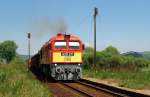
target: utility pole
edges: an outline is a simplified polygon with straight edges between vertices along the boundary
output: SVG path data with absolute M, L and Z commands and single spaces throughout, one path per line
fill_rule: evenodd
M 94 62 L 93 67 L 96 67 L 96 17 L 98 13 L 98 8 L 95 7 L 94 10 L 94 16 L 93 14 L 94 20 L 94 61 L 93 59 Z
M 31 62 L 30 55 L 30 43 L 31 33 L 27 33 L 28 41 L 28 71 L 30 67 L 30 60 Z

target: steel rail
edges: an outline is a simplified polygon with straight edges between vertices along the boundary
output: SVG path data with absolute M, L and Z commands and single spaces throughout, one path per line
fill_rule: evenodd
M 104 89 L 104 91 L 107 90 L 107 92 L 111 91 L 110 94 L 111 92 L 116 94 L 125 95 L 123 97 L 127 96 L 128 97 L 150 97 L 150 95 L 148 95 L 136 92 L 124 89 L 119 88 L 112 86 L 104 84 L 91 81 L 84 79 L 80 79 L 82 80 L 78 81 L 78 83 L 87 84 L 85 85 L 89 84 L 88 85 L 100 88 Z
M 95 86 L 91 84 L 83 83 L 85 82 L 75 81 L 78 83 L 83 85 L 97 90 L 100 91 L 110 94 L 116 97 L 116 96 L 119 97 L 130 97 L 124 94 L 114 92 L 107 89 Z
M 69 85 L 65 83 L 60 83 L 63 85 L 73 90 L 78 92 L 82 95 L 89 97 L 94 97 L 89 94 L 80 90 L 70 86 L 71 85 Z

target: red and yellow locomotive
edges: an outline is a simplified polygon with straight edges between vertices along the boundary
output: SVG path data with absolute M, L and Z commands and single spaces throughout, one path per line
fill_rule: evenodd
M 56 80 L 77 80 L 81 78 L 82 70 L 81 66 L 82 64 L 82 54 L 84 47 L 83 43 L 82 42 L 79 38 L 75 36 L 70 34 L 71 35 L 67 35 L 65 34 L 59 33 L 48 41 L 41 49 L 38 53 L 31 58 L 31 67 L 34 67 L 39 68 L 47 75 L 49 75 Z

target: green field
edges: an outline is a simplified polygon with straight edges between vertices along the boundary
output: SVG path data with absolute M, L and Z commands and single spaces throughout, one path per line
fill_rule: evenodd
M 20 59 L 16 58 L 8 64 L 4 64 L 0 65 L 0 97 L 50 97 L 50 95 L 48 89 L 43 86 L 39 81 L 35 80 L 33 74 L 31 72 L 27 72 L 27 70 L 26 70 L 24 61 L 23 61 Z
M 94 64 L 93 60 L 94 56 L 93 52 L 94 52 L 93 48 L 89 47 L 85 48 L 83 55 L 83 73 L 84 77 L 96 78 L 99 79 L 107 81 L 111 80 L 117 83 L 118 85 L 118 86 L 130 88 L 135 89 L 149 89 L 150 87 L 150 67 L 149 52 L 140 52 L 142 53 L 136 52 L 128 52 L 123 54 L 122 55 L 118 49 L 112 46 L 110 46 L 101 51 L 97 51 L 96 60 L 96 64 L 95 66 L 91 64 Z
M 120 87 L 125 87 L 135 89 L 139 89 L 150 88 L 150 69 L 145 69 L 144 71 L 144 69 L 141 71 L 134 72 L 130 71 L 120 71 L 104 70 L 96 70 L 88 69 L 84 69 L 83 72 L 83 76 L 86 77 L 95 78 L 104 80 L 111 79 L 116 80 L 116 83 L 117 81 Z

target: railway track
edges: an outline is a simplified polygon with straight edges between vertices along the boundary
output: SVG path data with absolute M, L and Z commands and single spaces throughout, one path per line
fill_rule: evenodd
M 47 88 L 48 86 L 49 91 L 53 94 L 54 97 L 150 97 L 149 95 L 139 93 L 127 90 L 122 89 L 99 83 L 98 83 L 91 81 L 83 79 L 82 79 L 78 81 L 56 81 L 52 79 L 48 79 L 42 75 L 41 74 L 40 72 L 40 76 L 38 73 L 34 73 L 37 79 L 41 81 Z
M 76 82 L 72 83 L 64 83 L 62 84 L 78 92 L 86 97 L 128 97 L 126 96 L 121 94 L 113 93 L 109 91 L 103 90 L 105 89 L 100 89 L 94 86 L 89 85 L 84 83 L 79 82 Z
M 83 79 L 79 81 L 72 81 L 74 82 L 68 81 L 47 82 L 47 85 L 52 93 L 53 93 L 55 97 L 150 97 L 149 95 L 147 95 L 135 92 L 122 89 L 106 85 L 94 82 L 87 80 Z
M 55 83 L 47 83 L 48 88 L 50 89 L 51 93 L 53 93 L 54 96 L 59 97 L 124 97 L 126 96 L 119 95 L 119 96 L 115 94 L 112 94 L 104 92 L 94 87 L 89 86 L 80 84 L 81 83 L 71 82 L 59 82 Z
M 54 87 L 52 87 L 52 83 L 48 82 L 49 86 L 50 85 L 49 87 L 51 87 L 52 91 L 56 93 L 53 94 L 57 97 L 63 97 L 61 96 L 66 97 L 70 96 L 73 97 L 150 97 L 149 95 L 139 93 L 131 91 L 118 88 L 102 84 L 98 83 L 83 79 L 79 80 L 81 81 L 75 81 L 71 82 L 65 81 L 61 82 L 63 81 L 56 82 L 55 84 L 57 83 L 57 85 L 54 85 L 54 83 L 53 83 Z M 60 89 L 56 89 L 56 87 L 58 88 Z M 55 87 L 55 90 L 54 88 Z
M 150 97 L 149 95 L 143 94 L 133 91 L 131 91 L 119 88 L 104 84 L 91 81 L 84 79 L 82 79 L 79 81 L 76 82 L 82 84 L 92 87 L 97 88 L 97 89 L 106 93 L 108 93 L 114 95 L 113 97 L 115 96 L 116 97 Z

